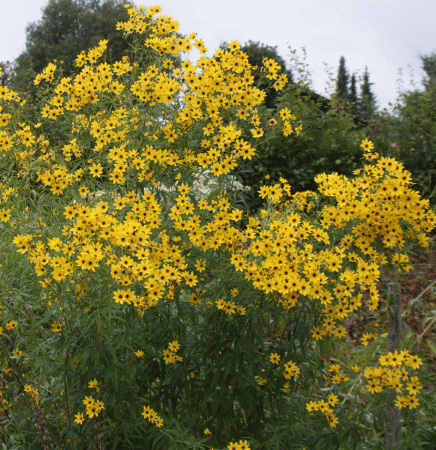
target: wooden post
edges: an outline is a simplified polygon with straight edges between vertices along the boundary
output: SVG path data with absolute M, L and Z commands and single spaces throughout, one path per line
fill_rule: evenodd
M 397 279 L 395 282 L 390 283 L 388 287 L 387 330 L 387 352 L 401 352 L 402 334 L 401 298 L 401 288 Z M 388 405 L 386 408 L 386 450 L 394 450 L 399 448 L 401 444 L 401 411 L 394 403 L 397 395 L 393 392 L 388 398 Z

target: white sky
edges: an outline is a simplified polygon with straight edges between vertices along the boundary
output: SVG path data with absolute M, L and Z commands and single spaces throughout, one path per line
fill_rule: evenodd
M 213 0 L 155 0 L 151 3 L 139 0 L 133 0 L 134 4 L 148 6 L 155 3 L 161 6 L 164 14 L 170 15 L 181 23 L 181 33 L 196 32 L 198 37 L 203 39 L 211 55 L 223 41 L 237 40 L 243 44 L 251 39 L 273 46 L 277 45 L 279 53 L 287 63 L 290 59 L 288 45 L 297 50 L 297 54 L 302 56 L 301 47 L 306 46 L 308 67 L 313 73 L 313 88 L 322 95 L 326 95 L 327 78 L 323 61 L 336 75 L 340 56 L 345 56 L 348 71 L 362 73 L 367 65 L 379 107 L 388 107 L 389 102 L 394 103 L 397 97 L 399 68 L 403 69 L 404 87 L 410 89 L 411 72 L 417 88 L 421 86 L 422 73 L 419 55 L 436 52 L 436 0 Z M 25 49 L 25 28 L 28 23 L 38 21 L 48 0 L 0 0 L 0 61 L 13 60 Z

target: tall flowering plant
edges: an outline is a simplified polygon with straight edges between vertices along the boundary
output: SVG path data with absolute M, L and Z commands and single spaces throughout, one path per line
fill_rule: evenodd
M 276 133 L 299 133 L 303 125 L 286 107 L 264 128 L 257 109 L 266 95 L 253 84 L 252 68 L 235 40 L 209 58 L 203 42 L 194 35 L 180 37 L 176 20 L 159 14 L 160 7 L 128 8 L 130 20 L 117 26 L 132 42 L 132 54 L 113 64 L 104 63 L 106 42 L 76 57 L 81 72 L 73 78 L 56 78 L 56 64 L 50 64 L 34 81 L 47 84 L 47 102 L 40 107 L 40 123 L 26 123 L 26 103 L 16 93 L 1 87 L 2 211 L 2 284 L 13 300 L 2 305 L 1 380 L 2 429 L 32 445 L 65 448 L 209 448 L 272 448 L 280 442 L 303 444 L 348 424 L 345 392 L 353 382 L 366 376 L 368 392 L 398 391 L 397 405 L 415 408 L 420 381 L 410 372 L 420 367 L 420 359 L 407 351 L 380 356 L 377 366 L 364 367 L 344 361 L 330 363 L 346 334 L 345 321 L 363 308 L 378 310 L 380 267 L 408 270 L 407 248 L 414 242 L 425 247 L 436 217 L 411 186 L 410 176 L 396 160 L 378 157 L 367 140 L 361 143 L 368 163 L 351 179 L 334 175 L 318 175 L 319 191 L 293 195 L 287 180 L 262 187 L 259 193 L 268 203 L 258 216 L 251 216 L 234 202 L 236 185 L 232 170 L 254 155 L 257 143 Z M 265 60 L 263 72 L 277 91 L 287 83 L 273 61 Z M 174 62 L 195 47 L 201 55 L 195 64 L 185 59 L 177 69 Z M 406 392 L 400 380 L 409 381 L 415 388 Z

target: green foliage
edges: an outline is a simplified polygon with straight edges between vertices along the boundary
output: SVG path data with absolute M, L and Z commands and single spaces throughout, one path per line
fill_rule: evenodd
M 416 183 L 416 188 L 434 203 L 435 201 L 434 193 L 436 186 L 436 89 L 434 66 L 436 59 L 435 54 L 422 58 L 425 77 L 423 81 L 424 91 L 417 90 L 401 92 L 393 109 L 393 114 L 381 113 L 375 116 L 369 128 L 371 137 L 383 155 L 397 158 L 404 163 L 406 169 L 410 171 Z
M 315 176 L 320 173 L 336 173 L 351 176 L 358 164 L 361 156 L 359 147 L 361 139 L 365 136 L 365 131 L 354 114 L 348 111 L 340 101 L 334 100 L 330 101 L 314 92 L 310 87 L 308 71 L 304 64 L 296 61 L 293 71 L 299 74 L 299 79 L 278 93 L 276 102 L 278 109 L 288 107 L 302 123 L 302 131 L 285 136 L 281 133 L 276 133 L 267 141 L 257 145 L 255 157 L 238 168 L 237 174 L 241 183 L 250 189 L 244 193 L 247 206 L 253 211 L 259 208 L 262 204 L 258 191 L 268 175 L 272 182 L 277 182 L 282 177 L 290 183 L 294 192 L 316 189 Z M 281 120 L 279 113 L 266 112 L 260 115 L 264 118 L 261 126 L 266 130 L 272 130 L 279 125 L 271 125 L 269 119 L 279 124 Z
M 1 62 L 0 65 L 1 72 L 0 77 L 0 85 L 5 86 L 6 86 L 10 85 L 14 70 L 14 63 L 9 61 L 5 61 L 7 62 Z
M 425 77 L 423 81 L 424 88 L 427 90 L 431 88 L 436 82 L 436 52 L 432 53 L 433 54 L 421 56 L 422 63 L 423 65 L 423 69 L 425 73 Z

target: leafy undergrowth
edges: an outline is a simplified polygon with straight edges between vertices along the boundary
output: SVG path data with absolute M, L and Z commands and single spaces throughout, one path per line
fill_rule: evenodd
M 401 288 L 403 300 L 403 320 L 405 337 L 413 343 L 415 350 L 424 354 L 434 363 L 430 368 L 436 373 L 436 264 L 436 248 L 427 250 L 423 249 L 417 249 L 412 260 L 414 268 L 408 273 L 403 275 L 401 281 Z
M 430 248 L 415 248 L 411 257 L 412 267 L 410 271 L 400 275 L 399 280 L 401 288 L 403 329 L 403 347 L 418 353 L 434 364 L 430 365 L 431 370 L 436 372 L 436 251 L 435 244 Z M 348 337 L 347 341 L 353 346 L 361 345 L 362 334 L 366 331 L 378 331 L 380 316 L 378 312 L 386 307 L 385 302 L 381 299 L 379 307 L 377 311 L 371 311 L 364 315 L 350 319 L 347 324 Z M 391 280 L 388 273 L 384 275 L 378 287 L 381 292 L 386 291 Z
M 402 422 L 412 421 L 411 431 L 407 432 L 403 427 L 402 448 L 420 448 L 428 450 L 436 450 L 436 407 L 434 403 L 434 392 L 436 385 L 436 246 L 432 240 L 429 248 L 414 248 L 410 260 L 412 266 L 410 271 L 399 276 L 399 280 L 402 303 L 402 349 L 408 349 L 418 355 L 424 361 L 420 379 L 422 385 L 418 415 L 413 420 L 406 410 L 402 409 Z M 347 332 L 346 340 L 347 348 L 341 349 L 339 353 L 342 357 L 345 355 L 350 357 L 361 349 L 363 335 L 372 333 L 386 337 L 386 323 L 382 322 L 381 317 L 386 316 L 387 302 L 382 298 L 378 309 L 349 319 L 346 324 Z M 366 448 L 385 448 L 383 429 L 378 432 L 365 441 Z M 377 353 L 386 345 L 386 341 L 379 338 L 377 342 L 368 342 L 367 351 Z M 386 292 L 393 281 L 389 274 L 384 273 L 378 288 L 382 292 Z M 364 395 L 362 399 L 364 403 L 369 402 L 369 398 Z M 368 430 L 369 434 L 373 432 Z

